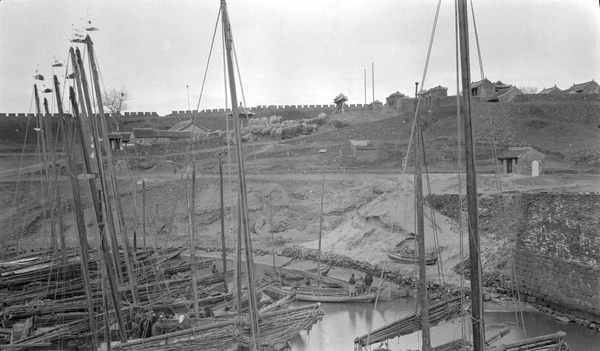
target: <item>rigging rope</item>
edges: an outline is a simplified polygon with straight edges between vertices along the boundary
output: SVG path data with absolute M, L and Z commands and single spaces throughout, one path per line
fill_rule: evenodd
M 481 81 L 485 78 L 483 65 L 482 60 L 480 47 L 477 28 L 476 25 L 475 17 L 472 0 L 470 2 L 473 21 L 477 50 L 480 69 Z

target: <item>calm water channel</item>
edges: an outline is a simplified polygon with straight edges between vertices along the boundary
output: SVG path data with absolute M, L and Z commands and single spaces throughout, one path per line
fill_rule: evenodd
M 369 328 L 374 329 L 381 327 L 398 319 L 414 313 L 415 309 L 415 299 L 398 299 L 394 301 L 378 302 L 376 311 L 373 303 L 335 303 L 323 304 L 323 309 L 325 313 L 323 320 L 314 325 L 309 333 L 305 331 L 291 341 L 293 351 L 344 350 L 354 350 L 354 339 L 367 333 Z M 600 351 L 600 334 L 589 329 L 572 323 L 563 323 L 543 314 L 529 312 L 523 313 L 525 329 L 522 326 L 521 315 L 513 312 L 490 312 L 485 314 L 487 336 L 491 335 L 506 327 L 510 327 L 510 333 L 498 341 L 494 345 L 513 342 L 527 338 L 554 333 L 561 331 L 566 332 L 566 340 L 572 351 Z M 432 346 L 436 346 L 461 337 L 461 327 L 460 319 L 431 328 Z M 390 340 L 388 345 L 391 350 L 420 350 L 421 333 L 414 334 Z M 260 264 L 255 264 L 255 279 L 261 279 L 265 268 L 272 269 L 270 265 Z M 209 274 L 210 268 L 200 270 L 199 275 Z M 222 264 L 217 259 L 214 263 L 221 272 Z M 290 305 L 297 306 L 309 303 L 294 302 Z M 233 263 L 228 259 L 228 268 L 233 268 Z M 379 345 L 373 345 L 374 349 Z
M 415 300 L 398 299 L 390 302 L 379 302 L 375 312 L 373 303 L 361 304 L 323 304 L 325 315 L 322 321 L 315 324 L 309 333 L 303 332 L 292 341 L 292 347 L 293 351 L 324 350 L 354 350 L 353 340 L 357 337 L 366 334 L 370 328 L 375 329 L 415 312 Z M 522 328 L 522 322 L 516 323 L 517 317 L 514 312 L 492 312 L 485 313 L 486 323 L 486 333 L 490 336 L 508 325 L 511 332 L 493 345 L 521 340 L 526 337 L 533 337 L 563 331 L 567 334 L 566 339 L 572 351 L 600 351 L 600 333 L 578 325 L 559 322 L 550 317 L 541 314 L 529 312 L 523 314 L 526 328 Z M 431 328 L 432 345 L 436 346 L 462 336 L 459 320 Z M 420 350 L 420 332 L 410 335 L 401 337 L 389 341 L 389 349 L 394 350 Z M 521 320 L 520 313 L 518 317 Z

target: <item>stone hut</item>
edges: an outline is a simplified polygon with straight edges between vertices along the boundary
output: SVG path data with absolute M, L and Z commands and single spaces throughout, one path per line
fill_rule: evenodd
M 389 109 L 400 109 L 402 106 L 402 99 L 406 97 L 404 94 L 397 91 L 386 98 L 386 108 Z
M 444 97 L 446 97 L 448 88 L 440 85 L 436 86 L 438 87 L 434 87 L 428 90 L 421 92 L 421 96 L 425 101 L 425 109 L 429 109 L 433 106 L 433 102 L 435 98 Z
M 497 157 L 501 162 L 503 174 L 510 174 L 512 173 L 532 176 L 533 178 L 543 174 L 545 163 L 545 155 L 529 146 L 523 147 L 511 147 L 507 150 L 503 152 Z
M 489 102 L 511 102 L 517 95 L 521 95 L 522 93 L 517 87 L 513 86 L 509 87 L 511 88 L 496 90 L 498 91 L 491 96 L 487 98 L 488 103 Z
M 496 86 L 486 78 L 476 82 L 471 83 L 471 93 L 474 98 L 479 98 L 484 100 L 488 97 L 493 95 L 496 91 Z
M 172 142 L 189 140 L 192 134 L 188 131 L 154 130 L 150 128 L 134 128 L 131 133 L 130 143 L 135 144 L 147 145 L 160 144 L 168 144 Z
M 111 132 L 109 133 L 108 134 L 109 141 L 111 148 L 111 149 L 118 150 L 122 150 L 124 145 L 127 145 L 130 141 L 131 132 Z
M 375 162 L 379 157 L 379 151 L 377 147 L 369 140 L 348 140 L 352 156 L 359 162 Z
M 376 100 L 370 104 L 367 105 L 367 110 L 372 111 L 381 111 L 383 106 L 383 103 L 378 100 Z
M 184 120 L 179 122 L 169 129 L 169 131 L 175 131 L 180 132 L 184 131 L 190 133 L 193 139 L 201 139 L 206 137 L 211 131 L 210 129 L 193 120 L 192 118 L 188 120 Z

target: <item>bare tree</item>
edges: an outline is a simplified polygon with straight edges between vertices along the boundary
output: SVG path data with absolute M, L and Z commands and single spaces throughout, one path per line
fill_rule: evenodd
M 117 88 L 113 88 L 105 92 L 103 96 L 103 106 L 111 113 L 117 115 L 128 109 L 128 102 L 131 98 L 129 93 L 127 89 L 123 87 Z
M 520 89 L 523 94 L 535 94 L 538 92 L 538 88 L 537 87 L 527 86 L 522 86 L 524 87 L 519 87 L 519 91 Z

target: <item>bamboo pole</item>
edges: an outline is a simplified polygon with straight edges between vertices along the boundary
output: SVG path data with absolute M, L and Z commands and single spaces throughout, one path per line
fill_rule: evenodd
M 468 17 L 467 5 L 465 0 L 458 0 L 458 7 L 459 37 L 461 68 L 462 90 L 462 98 L 464 110 L 463 120 L 464 128 L 467 187 L 468 220 L 470 268 L 472 308 L 473 351 L 485 351 L 485 332 L 483 322 L 483 302 L 482 275 L 480 261 L 480 248 L 478 224 L 478 207 L 474 141 L 473 137 L 471 117 L 471 76 L 469 50 Z

